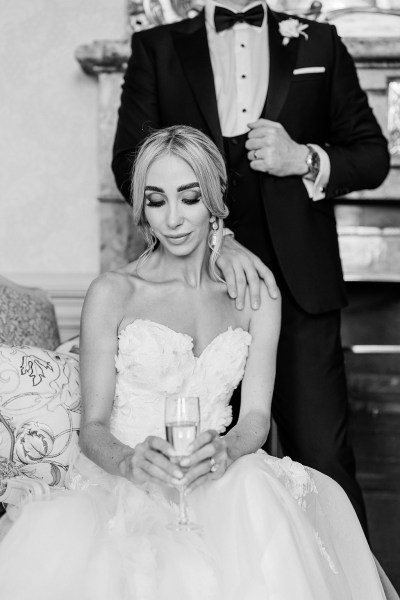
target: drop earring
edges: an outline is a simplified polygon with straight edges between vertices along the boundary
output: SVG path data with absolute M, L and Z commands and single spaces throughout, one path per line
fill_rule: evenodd
M 210 242 L 209 242 L 211 247 L 213 248 L 216 246 L 217 242 L 217 232 L 219 228 L 219 225 L 214 215 L 210 219 L 211 229 Z

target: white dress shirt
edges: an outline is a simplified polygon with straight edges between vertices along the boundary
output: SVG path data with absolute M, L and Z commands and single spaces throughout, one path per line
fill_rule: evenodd
M 262 2 L 266 14 L 261 27 L 257 27 L 244 23 L 235 23 L 233 27 L 217 33 L 214 24 L 214 10 L 217 5 L 238 12 L 213 0 L 205 0 L 205 20 L 212 67 L 213 71 L 219 116 L 223 137 L 233 137 L 249 132 L 248 124 L 257 120 L 261 116 L 267 95 L 269 79 L 269 53 L 266 3 Z M 320 170 L 315 182 L 303 177 L 310 199 L 319 200 L 325 198 L 325 187 L 328 182 L 330 173 L 330 162 L 327 153 L 317 145 L 311 145 L 319 153 L 321 161 Z M 245 7 L 246 11 L 261 3 L 257 0 Z

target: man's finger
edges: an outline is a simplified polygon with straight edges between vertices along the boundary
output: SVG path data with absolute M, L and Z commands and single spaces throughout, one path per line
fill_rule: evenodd
M 246 274 L 249 291 L 250 298 L 250 302 L 252 309 L 257 310 L 260 306 L 260 284 L 261 282 L 258 273 L 255 269 L 250 270 L 246 271 Z
M 251 160 L 250 163 L 250 167 L 255 171 L 266 173 L 267 172 L 267 168 L 265 166 L 265 161 L 261 159 L 259 160 Z
M 263 148 L 268 146 L 268 140 L 264 138 L 258 138 L 256 139 L 252 139 L 247 141 L 245 145 L 246 149 L 250 151 L 259 151 Z
M 246 277 L 244 271 L 240 271 L 236 270 L 235 272 L 236 284 L 237 293 L 235 305 L 238 310 L 242 310 L 244 308 L 247 283 Z
M 255 161 L 261 162 L 259 161 L 266 163 L 265 156 L 264 156 L 266 151 L 268 151 L 265 146 L 263 148 L 255 150 L 251 150 L 247 153 L 247 157 L 250 162 L 257 162 Z
M 266 127 L 261 127 L 257 129 L 251 130 L 248 134 L 246 144 L 246 148 L 248 143 L 252 142 L 253 143 L 258 143 L 262 140 L 263 145 L 270 145 L 275 142 L 276 139 L 279 139 L 279 133 L 278 128 L 269 126 L 264 126 Z
M 268 135 L 269 135 L 271 131 L 276 131 L 272 128 L 266 127 L 262 127 L 255 129 L 251 130 L 248 134 L 247 139 L 245 144 L 247 149 L 249 147 L 248 145 L 250 142 L 255 143 L 259 143 L 259 141 L 262 137 L 266 141 L 268 141 Z
M 247 124 L 247 125 L 251 131 L 252 130 L 265 126 L 270 126 L 276 128 L 280 128 L 282 127 L 280 123 L 275 121 L 270 120 L 268 119 L 260 118 L 253 122 Z
M 260 260 L 260 264 L 261 265 L 257 266 L 257 271 L 259 276 L 264 282 L 267 288 L 269 296 L 273 299 L 277 299 L 279 296 L 279 289 L 276 282 L 275 278 L 271 270 L 266 267 Z
M 221 272 L 222 277 L 225 281 L 227 286 L 227 290 L 230 298 L 235 299 L 237 295 L 237 291 L 235 274 L 233 269 L 230 265 L 228 266 L 226 262 L 222 260 L 217 260 L 217 265 Z

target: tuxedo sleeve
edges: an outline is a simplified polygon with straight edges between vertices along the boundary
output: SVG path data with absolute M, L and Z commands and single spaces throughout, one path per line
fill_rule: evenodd
M 361 89 L 353 60 L 337 33 L 335 27 L 331 26 L 334 62 L 331 81 L 330 98 L 330 122 L 325 149 L 329 157 L 331 169 L 329 182 L 326 191 L 326 197 L 330 198 L 346 194 L 356 190 L 377 188 L 384 181 L 390 166 L 390 160 L 386 140 L 369 105 L 365 92 Z
M 154 60 L 142 40 L 141 33 L 132 35 L 132 51 L 125 75 L 122 90 L 116 133 L 113 148 L 112 168 L 118 188 L 127 202 L 130 202 L 130 184 L 132 165 L 138 146 L 151 130 L 159 127 L 160 118 L 157 100 Z

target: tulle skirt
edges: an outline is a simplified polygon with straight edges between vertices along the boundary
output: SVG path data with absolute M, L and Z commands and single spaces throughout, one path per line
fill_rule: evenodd
M 0 523 L 0 529 L 8 530 L 0 544 L 0 596 L 2 600 L 174 600 L 178 599 L 193 600 L 386 600 L 374 560 L 354 511 L 344 492 L 332 479 L 288 459 L 276 459 L 261 451 L 238 459 L 220 479 L 206 484 L 188 496 L 190 515 L 200 526 L 200 532 L 179 532 L 168 529 L 167 524 L 177 519 L 177 506 L 171 498 L 171 491 L 154 487 L 140 488 L 119 477 L 110 476 L 81 454 L 77 454 L 75 464 L 70 470 L 69 490 L 54 493 L 49 500 L 37 501 L 25 505 L 11 527 L 7 516 Z

